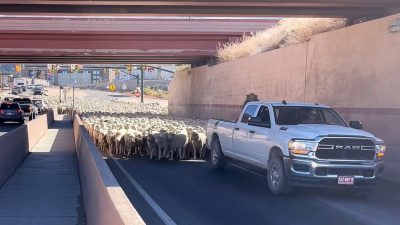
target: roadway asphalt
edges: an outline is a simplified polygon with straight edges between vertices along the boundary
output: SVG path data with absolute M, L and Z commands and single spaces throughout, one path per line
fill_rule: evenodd
M 382 179 L 368 197 L 355 197 L 342 190 L 337 190 L 306 188 L 297 188 L 291 195 L 282 197 L 272 195 L 268 190 L 264 174 L 257 172 L 250 172 L 239 168 L 231 164 L 223 171 L 214 171 L 207 161 L 152 161 L 142 158 L 134 158 L 132 159 L 116 159 L 133 180 L 138 183 L 169 217 L 177 224 L 204 225 L 220 225 L 224 224 L 235 225 L 249 224 L 254 225 L 263 224 L 274 225 L 272 224 L 282 225 L 286 224 L 303 225 L 354 225 L 362 224 L 375 225 L 393 225 L 400 224 L 400 196 L 398 192 L 400 188 L 400 183 Z M 109 165 L 128 197 L 140 213 L 147 224 L 164 224 L 140 195 L 132 183 L 112 159 L 106 159 Z
M 7 122 L 2 125 L 0 125 L 0 136 L 4 135 L 5 134 L 20 126 L 18 123 L 11 122 Z M 25 122 L 29 121 L 26 118 Z

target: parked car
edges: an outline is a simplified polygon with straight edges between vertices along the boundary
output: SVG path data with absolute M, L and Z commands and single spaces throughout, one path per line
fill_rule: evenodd
M 21 124 L 25 123 L 24 122 L 24 113 L 19 104 L 15 102 L 2 102 L 0 106 L 0 124 L 4 124 L 4 122 L 12 121 L 13 122 L 18 122 Z
M 23 111 L 25 116 L 29 117 L 29 120 L 35 119 L 38 113 L 38 111 L 37 107 L 35 107 L 31 99 L 27 98 L 16 98 L 12 101 L 15 102 L 19 103 Z
M 269 189 L 274 194 L 284 194 L 289 192 L 293 186 L 323 186 L 348 188 L 356 193 L 363 193 L 375 184 L 383 171 L 383 158 L 385 151 L 385 146 L 382 140 L 367 132 L 362 130 L 362 124 L 357 121 L 351 121 L 348 125 L 337 112 L 328 106 L 316 104 L 256 101 L 247 103 L 236 122 L 231 122 L 213 119 L 209 120 L 207 130 L 207 145 L 211 148 L 212 164 L 215 169 L 223 169 L 227 160 L 237 160 L 266 170 Z
M 38 108 L 38 114 L 43 114 L 47 112 L 48 108 L 47 104 L 46 103 L 43 99 L 33 99 L 33 101 L 32 101 L 34 105 Z

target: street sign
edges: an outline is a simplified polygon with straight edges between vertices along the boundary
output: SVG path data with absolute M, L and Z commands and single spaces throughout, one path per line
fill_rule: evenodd
M 109 88 L 113 93 L 114 91 L 116 88 L 117 87 L 113 84 L 111 84 Z
M 124 82 L 122 85 L 122 90 L 125 91 L 126 91 L 127 87 L 127 86 Z

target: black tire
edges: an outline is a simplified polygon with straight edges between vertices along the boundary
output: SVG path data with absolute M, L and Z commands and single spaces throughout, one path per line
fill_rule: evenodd
M 30 122 L 33 118 L 33 115 L 31 113 L 29 116 L 29 120 Z
M 216 138 L 217 139 L 213 140 L 211 148 L 211 162 L 213 166 L 214 169 L 218 170 L 222 170 L 226 165 L 226 160 L 224 155 L 221 149 L 220 143 L 218 139 Z
M 4 125 L 4 121 L 2 120 L 0 120 L 0 125 Z
M 291 191 L 291 186 L 289 185 L 283 162 L 281 157 L 277 154 L 273 154 L 271 158 L 268 163 L 268 169 L 267 174 L 268 186 L 271 192 L 272 193 L 276 195 L 285 195 L 290 193 Z
M 19 122 L 20 125 L 23 125 L 25 121 L 23 120 L 25 119 L 21 119 Z

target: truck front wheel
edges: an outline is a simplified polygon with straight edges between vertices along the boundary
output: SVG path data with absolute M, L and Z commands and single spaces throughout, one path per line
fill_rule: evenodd
M 268 164 L 267 178 L 270 191 L 274 194 L 279 195 L 283 195 L 288 194 L 291 192 L 291 188 L 289 184 L 288 183 L 287 177 L 285 173 L 285 170 L 283 162 L 280 156 L 276 154 L 274 154 L 270 160 Z
M 214 169 L 220 170 L 224 168 L 226 164 L 225 156 L 224 155 L 221 149 L 221 147 L 218 139 L 217 138 L 212 142 L 211 151 L 211 158 L 212 164 Z

